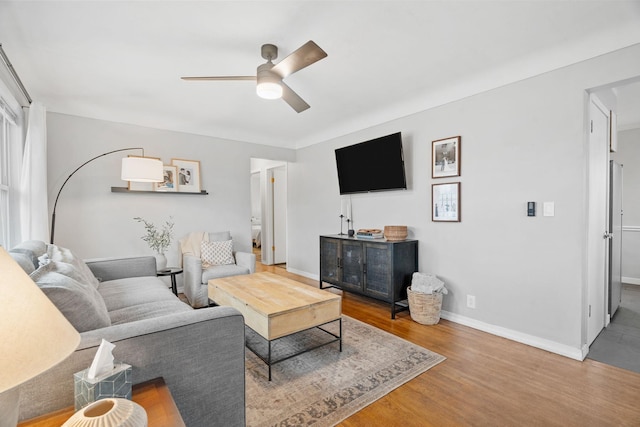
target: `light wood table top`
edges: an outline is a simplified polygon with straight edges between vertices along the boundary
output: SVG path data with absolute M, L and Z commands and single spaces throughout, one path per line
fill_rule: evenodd
M 184 423 L 167 386 L 162 378 L 159 378 L 139 384 L 133 386 L 132 400 L 142 406 L 148 414 L 148 427 L 185 427 Z M 71 417 L 75 412 L 74 407 L 69 407 L 52 413 L 18 423 L 18 427 L 59 427 Z
M 269 272 L 242 275 L 210 280 L 208 285 L 209 289 L 209 296 L 216 304 L 235 307 L 244 315 L 246 324 L 255 331 L 268 340 L 275 339 L 338 319 L 341 315 L 341 296 L 300 283 Z

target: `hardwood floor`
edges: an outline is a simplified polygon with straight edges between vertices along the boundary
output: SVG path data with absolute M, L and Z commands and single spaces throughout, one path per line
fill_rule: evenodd
M 343 314 L 358 319 L 445 356 L 447 360 L 390 393 L 342 422 L 340 426 L 607 426 L 640 426 L 640 374 L 628 371 L 588 359 L 580 362 L 444 320 L 433 326 L 420 325 L 412 320 L 408 312 L 399 313 L 394 321 L 390 319 L 388 305 L 349 293 L 343 293 Z M 258 263 L 257 271 L 270 271 L 318 287 L 317 281 Z

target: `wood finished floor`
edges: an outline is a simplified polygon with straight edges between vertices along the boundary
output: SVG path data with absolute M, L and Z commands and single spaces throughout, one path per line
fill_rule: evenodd
M 399 313 L 394 321 L 390 319 L 388 306 L 371 299 L 344 292 L 343 297 L 343 313 L 372 325 L 445 356 L 447 360 L 390 393 L 342 422 L 340 426 L 597 426 L 640 426 L 640 374 L 635 373 L 588 359 L 580 362 L 444 320 L 437 325 L 425 326 L 412 321 L 408 312 Z M 258 263 L 257 271 L 270 271 L 318 287 L 317 281 L 290 273 L 281 268 L 266 266 Z

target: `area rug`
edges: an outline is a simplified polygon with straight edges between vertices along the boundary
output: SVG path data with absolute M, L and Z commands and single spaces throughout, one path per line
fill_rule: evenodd
M 272 381 L 268 382 L 268 369 L 264 362 L 247 349 L 246 354 L 246 406 L 247 426 L 333 426 L 415 377 L 443 361 L 444 357 L 379 329 L 347 316 L 343 316 L 343 351 L 339 353 L 339 343 L 333 343 L 294 357 L 272 366 Z M 304 347 L 327 341 L 327 333 L 314 329 L 276 341 L 272 345 L 272 353 L 276 359 Z M 267 345 L 247 327 L 247 338 L 252 346 Z M 324 327 L 333 332 L 338 333 L 338 321 Z

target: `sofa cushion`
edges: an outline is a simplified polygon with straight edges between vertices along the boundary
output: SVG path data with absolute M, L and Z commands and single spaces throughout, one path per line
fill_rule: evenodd
M 96 288 L 99 286 L 99 282 L 93 274 L 85 262 L 74 254 L 71 250 L 52 244 L 47 244 L 47 257 L 49 262 L 62 262 L 70 264 L 77 272 L 82 279 L 77 279 Z M 48 262 L 42 259 L 41 259 L 41 264 Z
M 237 264 L 232 264 L 228 265 L 223 265 L 210 267 L 203 270 L 202 275 L 202 283 L 207 284 L 209 280 L 219 278 L 232 276 L 236 275 L 249 274 L 250 272 L 248 268 L 236 265 Z
M 61 263 L 49 263 L 33 272 L 30 276 L 38 286 L 74 327 L 78 332 L 82 332 L 106 327 L 111 325 L 110 318 L 103 300 L 94 287 L 82 283 L 56 270 L 60 267 L 65 270 L 68 266 Z
M 157 303 L 163 301 L 179 301 L 163 281 L 156 277 L 149 276 L 145 277 L 138 277 L 118 279 L 104 282 L 101 283 L 98 291 L 103 298 L 106 306 L 109 313 L 127 307 L 148 303 Z
M 233 256 L 233 240 L 227 240 L 225 241 L 201 241 L 201 256 L 203 268 L 206 268 L 213 265 L 222 265 L 235 264 L 235 260 Z
M 166 300 L 158 302 L 148 302 L 121 308 L 110 312 L 111 321 L 114 325 L 127 323 L 145 319 L 159 317 L 180 312 L 193 311 L 191 307 L 176 298 L 172 300 Z

